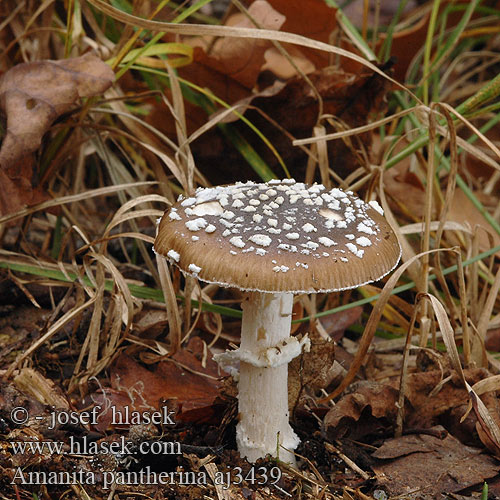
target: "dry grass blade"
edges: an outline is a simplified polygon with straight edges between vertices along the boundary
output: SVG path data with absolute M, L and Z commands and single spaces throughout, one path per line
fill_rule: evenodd
M 14 377 L 14 382 L 18 388 L 22 390 L 24 393 L 32 395 L 39 401 L 44 404 L 55 408 L 69 410 L 70 408 L 68 401 L 61 393 L 53 382 L 45 377 L 38 371 L 24 366 Z
M 79 354 L 79 358 L 76 364 L 76 372 L 78 372 L 84 357 L 87 353 L 87 370 L 90 374 L 94 370 L 97 363 L 100 342 L 101 324 L 104 306 L 105 279 L 104 274 L 104 270 L 102 265 L 98 265 L 95 275 L 96 288 L 95 293 L 95 301 L 89 326 L 85 340 Z M 87 269 L 91 266 L 86 266 Z
M 407 392 L 407 379 L 409 358 L 409 354 L 415 326 L 418 316 L 420 313 L 421 304 L 424 302 L 421 300 L 427 297 L 423 294 L 418 294 L 415 307 L 413 311 L 409 327 L 407 333 L 403 353 L 403 359 L 400 376 L 400 382 L 397 414 L 395 436 L 398 437 L 402 436 L 403 430 L 404 418 L 405 396 Z
M 186 190 L 187 188 L 187 178 L 185 173 L 173 159 L 161 150 L 162 145 L 158 142 L 158 138 L 177 153 L 184 162 L 185 152 L 181 151 L 178 145 L 157 129 L 151 125 L 126 111 L 123 103 L 118 100 L 109 102 L 113 110 L 102 108 L 94 108 L 95 111 L 105 112 L 119 116 L 132 133 L 132 134 L 119 129 L 113 130 L 122 137 L 133 141 L 160 158 L 175 177 L 181 186 Z M 109 161 L 112 154 L 109 150 L 107 151 L 101 146 L 102 152 L 102 156 Z M 110 175 L 115 175 L 111 170 Z
M 453 221 L 449 221 L 440 219 L 442 220 L 436 221 L 432 221 L 428 224 L 431 231 L 437 231 L 441 226 L 443 230 L 458 231 L 471 235 L 474 234 L 470 227 L 468 227 L 461 223 Z M 418 234 L 422 232 L 424 227 L 424 223 L 418 222 L 399 227 L 400 233 L 405 235 L 414 234 Z
M 301 139 L 297 139 L 293 141 L 293 146 L 299 146 L 314 143 L 323 140 L 333 140 L 359 134 L 373 130 L 383 125 L 390 123 L 407 115 L 413 113 L 417 113 L 420 111 L 429 109 L 427 106 L 421 105 L 419 106 L 412 107 L 378 120 L 374 121 L 362 126 L 351 128 L 342 131 Z
M 10 366 L 6 373 L 6 378 L 9 378 L 22 361 L 24 360 L 43 344 L 49 340 L 53 336 L 62 328 L 71 321 L 77 317 L 95 302 L 96 298 L 93 297 L 81 305 L 72 309 L 66 313 L 53 324 L 44 335 L 43 335 L 28 348 L 24 351 L 18 357 Z
M 115 352 L 122 338 L 126 336 L 130 328 L 135 309 L 131 293 L 123 276 L 109 258 L 102 254 L 91 251 L 84 257 L 84 266 L 87 276 L 94 284 L 95 289 L 93 293 L 94 305 L 89 327 L 77 361 L 75 365 L 74 375 L 70 383 L 71 389 L 77 384 L 86 384 L 88 378 L 97 374 L 105 367 L 111 357 Z M 116 285 L 117 290 L 111 290 L 112 297 L 110 305 L 106 311 L 104 305 L 106 286 L 106 270 L 112 277 L 113 289 Z M 85 356 L 87 357 L 85 374 L 80 378 L 79 372 Z M 120 328 L 123 322 L 125 329 Z M 91 265 L 95 262 L 95 270 Z M 104 324 L 101 323 L 104 315 Z
M 454 197 L 458 172 L 457 138 L 455 125 L 451 116 L 447 109 L 437 103 L 431 105 L 432 112 L 429 115 L 429 147 L 430 151 L 436 151 L 435 145 L 436 141 L 437 117 L 436 109 L 442 109 L 447 122 L 449 134 L 450 164 L 450 170 L 447 181 L 445 198 L 439 216 L 440 223 L 435 238 L 434 247 L 440 247 L 445 223 L 448 217 Z M 463 327 L 464 343 L 464 349 L 467 365 L 469 362 L 469 334 L 467 318 L 467 303 L 465 299 L 465 287 L 462 267 L 458 265 L 458 273 L 460 284 L 461 308 L 461 318 Z M 436 274 L 443 290 L 446 303 L 449 309 L 452 320 L 457 316 L 455 304 L 447 283 L 442 273 L 442 268 L 440 259 L 441 255 L 439 253 L 435 255 L 436 269 Z M 431 213 L 429 212 L 429 217 L 427 221 L 428 230 L 425 234 L 430 236 L 430 219 Z M 437 175 L 433 172 L 432 177 L 427 180 L 433 185 L 433 180 Z M 435 153 L 430 156 L 434 166 Z M 421 342 L 421 346 L 425 347 L 425 342 Z M 460 261 L 460 253 L 458 257 Z
M 206 122 L 190 135 L 185 141 L 190 144 L 200 137 L 205 133 L 220 123 L 225 123 L 226 120 L 231 119 L 235 116 L 242 119 L 242 115 L 248 108 L 247 104 L 238 103 L 228 108 L 223 109 L 214 113 L 207 122 Z M 180 144 L 181 148 L 184 144 Z
M 465 140 L 459 137 L 456 138 L 458 146 L 467 152 L 474 156 L 479 160 L 490 166 L 498 171 L 500 168 L 500 164 L 477 147 L 471 144 Z M 438 125 L 437 129 L 442 136 L 449 139 L 449 130 Z M 494 148 L 493 150 L 497 155 L 498 148 L 492 144 Z M 487 142 L 490 143 L 489 139 Z
M 493 375 L 476 383 L 471 387 L 478 396 L 491 391 L 496 391 L 500 390 L 500 375 Z
M 438 106 L 447 111 L 451 116 L 455 116 L 458 120 L 473 132 L 486 145 L 500 158 L 500 149 L 487 137 L 483 133 L 461 114 L 455 109 L 447 103 L 436 103 L 436 107 Z M 465 147 L 465 145 L 460 144 L 461 147 Z M 467 143 L 467 147 L 471 145 Z
M 127 109 L 118 97 L 117 100 L 109 100 L 108 104 L 111 108 L 98 107 L 92 108 L 92 111 L 118 116 L 129 129 L 131 133 L 127 133 L 120 129 L 116 129 L 122 136 L 134 141 L 147 141 L 154 144 L 156 139 L 158 139 L 165 143 L 167 146 L 177 152 L 179 149 L 175 142 L 156 128 L 142 119 L 125 110 Z
M 179 80 L 171 67 L 167 64 L 167 69 L 170 81 L 173 104 L 172 114 L 175 120 L 175 125 L 177 136 L 177 141 L 179 145 L 179 150 L 176 154 L 177 161 L 182 165 L 186 178 L 185 190 L 187 195 L 192 195 L 194 188 L 194 174 L 195 168 L 194 159 L 191 150 L 187 141 L 187 130 L 184 101 Z M 163 100 L 171 107 L 164 95 Z
M 111 229 L 127 221 L 140 218 L 145 217 L 156 220 L 163 215 L 164 211 L 155 209 L 145 209 L 133 211 L 129 213 L 123 214 L 119 217 L 114 217 L 112 223 L 106 229 L 106 231 L 103 237 L 108 237 Z
M 379 193 L 385 217 L 393 229 L 395 231 L 402 249 L 402 260 L 405 262 L 412 259 L 412 263 L 408 268 L 408 272 L 413 282 L 418 284 L 420 282 L 421 270 L 421 264 L 419 259 L 414 259 L 415 255 L 415 252 L 408 239 L 403 237 L 399 228 L 399 224 L 390 208 L 384 188 L 384 179 L 385 163 L 381 165 Z
M 485 426 L 497 449 L 500 451 L 500 429 L 489 413 L 487 408 L 465 378 L 455 341 L 454 333 L 445 309 L 439 300 L 432 295 L 428 295 L 436 316 L 446 348 L 454 369 L 459 376 L 467 390 L 471 398 L 474 407 L 478 414 L 478 418 Z
M 291 33 L 262 29 L 239 28 L 235 27 L 192 24 L 175 24 L 157 21 L 150 21 L 126 13 L 113 7 L 101 0 L 87 0 L 97 8 L 111 17 L 123 23 L 156 31 L 172 33 L 182 35 L 229 37 L 250 38 L 264 39 L 298 45 L 342 56 L 355 61 L 384 77 L 413 98 L 417 102 L 422 102 L 408 88 L 386 74 L 375 65 L 354 53 L 322 42 Z
M 473 336 L 471 355 L 472 360 L 479 366 L 487 366 L 488 363 L 484 346 L 487 330 L 494 307 L 499 294 L 500 286 L 500 268 L 495 275 L 495 279 L 490 289 L 485 303 L 482 309 L 477 326 L 477 336 Z
M 154 237 L 135 232 L 122 232 L 106 236 L 92 242 L 95 243 L 108 242 L 108 241 L 117 239 L 122 238 L 129 238 L 139 240 L 152 245 L 154 244 Z M 133 216 L 124 216 L 120 222 L 123 222 L 132 218 L 135 218 L 139 216 L 144 216 L 155 215 L 159 213 L 159 211 L 151 210 L 144 210 L 142 214 L 137 215 Z M 86 250 L 91 245 L 86 245 L 82 247 L 81 246 L 80 251 Z
M 321 403 L 325 403 L 341 394 L 352 382 L 364 362 L 366 355 L 371 344 L 378 324 L 382 316 L 384 308 L 386 305 L 396 284 L 402 275 L 413 262 L 419 259 L 426 253 L 431 253 L 443 251 L 450 251 L 450 249 L 437 249 L 416 255 L 396 269 L 387 281 L 367 321 L 358 349 L 347 374 L 341 384 L 331 393 L 326 397 L 320 400 Z
M 35 213 L 39 211 L 43 211 L 49 208 L 82 201 L 99 196 L 104 196 L 117 193 L 121 191 L 126 191 L 133 187 L 157 185 L 157 181 L 144 181 L 142 182 L 138 182 L 109 186 L 95 189 L 72 195 L 57 198 L 43 202 L 21 210 L 17 212 L 0 217 L 0 225 L 7 222 Z
M 163 211 L 149 208 L 137 211 L 128 212 L 132 209 L 141 204 L 146 203 L 159 202 L 167 206 L 170 204 L 164 196 L 153 194 L 148 194 L 132 199 L 120 206 L 120 207 L 115 213 L 112 219 L 106 228 L 103 238 L 108 237 L 112 229 L 117 226 L 126 221 L 134 218 L 147 217 L 151 218 L 154 221 L 163 215 Z

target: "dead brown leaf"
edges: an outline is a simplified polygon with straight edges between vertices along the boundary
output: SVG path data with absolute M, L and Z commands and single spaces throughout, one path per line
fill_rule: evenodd
M 282 26 L 280 31 L 298 34 L 309 38 L 327 43 L 331 43 L 331 36 L 337 26 L 336 15 L 337 9 L 329 6 L 323 0 L 308 0 L 306 9 L 302 0 L 268 0 L 273 8 L 285 15 L 286 20 Z M 322 52 L 302 47 L 291 46 L 287 44 L 283 44 L 286 49 L 291 51 L 297 57 L 305 60 L 316 68 L 321 69 L 329 64 L 329 56 Z M 296 47 L 297 53 L 291 48 Z
M 286 57 L 276 50 L 271 42 L 263 39 L 245 39 L 221 38 L 211 45 L 211 39 L 194 39 L 193 42 L 198 48 L 195 54 L 195 65 L 181 69 L 181 73 L 190 75 L 191 80 L 202 86 L 207 86 L 220 97 L 231 103 L 235 101 L 226 98 L 236 94 L 227 87 L 236 83 L 251 90 L 256 84 L 262 70 L 268 70 L 281 78 L 289 78 L 297 74 Z M 276 30 L 298 34 L 323 42 L 328 43 L 331 35 L 336 26 L 335 10 L 320 0 L 308 0 L 308 7 L 304 9 L 303 2 L 296 0 L 256 0 L 248 7 L 249 14 L 261 28 Z M 286 44 L 282 44 L 296 64 L 306 73 L 325 67 L 328 63 L 328 56 L 318 51 Z M 244 14 L 238 13 L 229 17 L 226 24 L 233 27 L 256 28 L 255 24 Z M 217 73 L 222 76 L 231 78 L 230 80 L 214 81 L 214 77 Z M 205 68 L 198 68 L 198 64 Z
M 217 39 L 211 46 L 211 38 L 203 39 L 196 38 L 190 42 L 199 49 L 195 52 L 195 64 L 185 68 L 182 73 L 189 74 L 195 83 L 202 86 L 207 86 L 220 97 L 225 98 L 225 93 L 221 95 L 214 86 L 221 83 L 213 79 L 217 72 L 249 90 L 254 87 L 261 69 L 265 62 L 264 53 L 273 44 L 265 39 L 224 38 Z M 249 15 L 264 29 L 279 30 L 285 20 L 285 16 L 276 10 L 265 0 L 256 0 L 249 8 Z M 229 17 L 226 24 L 233 27 L 250 28 L 256 28 L 255 24 L 246 16 L 240 12 Z M 206 73 L 197 71 L 198 65 L 204 65 Z M 205 81 L 208 76 L 209 80 Z
M 339 341 L 343 336 L 346 329 L 360 320 L 363 310 L 363 306 L 356 306 L 343 311 L 341 311 L 321 317 L 320 321 L 326 333 L 328 333 L 335 341 Z
M 263 65 L 265 62 L 264 53 L 271 46 L 271 42 L 264 39 L 246 39 L 222 38 L 217 40 L 213 46 L 209 56 L 217 62 L 216 66 L 220 65 L 218 69 L 223 73 L 229 76 L 249 89 L 253 88 Z M 249 13 L 263 29 L 279 30 L 285 21 L 285 16 L 276 10 L 266 0 L 256 0 L 249 8 Z M 241 12 L 230 17 L 226 24 L 233 27 L 250 28 L 256 28 L 255 24 Z
M 438 423 L 438 419 L 456 408 L 460 408 L 468 403 L 468 394 L 461 381 L 453 377 L 441 386 L 440 390 L 434 393 L 431 392 L 451 373 L 447 371 L 434 370 L 426 372 L 408 374 L 406 397 L 411 406 L 406 413 L 405 424 L 410 427 L 427 428 Z M 482 368 L 472 370 L 464 370 L 467 381 L 472 385 L 488 376 L 488 372 Z
M 330 383 L 334 374 L 333 369 L 333 365 L 335 358 L 335 344 L 333 340 L 324 340 L 317 332 L 310 335 L 311 344 L 309 352 L 304 352 L 298 357 L 293 359 L 289 364 L 288 385 L 289 406 L 292 410 L 299 401 L 300 397 L 305 389 L 312 390 L 316 390 L 326 388 Z
M 408 162 L 402 162 L 387 171 L 384 175 L 384 185 L 386 192 L 389 196 L 391 208 L 396 214 L 402 214 L 407 217 L 411 217 L 414 221 L 419 221 L 423 218 L 425 206 L 425 194 L 424 187 L 417 176 L 410 170 Z
M 491 351 L 500 352 L 500 328 L 492 328 L 487 331 L 487 335 L 485 341 L 485 349 Z
M 33 176 L 33 162 L 31 157 L 22 157 L 14 167 L 5 169 L 0 168 L 0 215 L 13 212 L 21 208 L 25 205 L 30 206 L 44 201 L 48 197 L 40 186 L 33 186 L 32 178 Z
M 336 346 L 334 341 L 339 341 L 348 327 L 359 320 L 362 313 L 362 306 L 324 316 L 320 320 L 321 326 L 330 337 L 325 339 L 315 331 L 309 334 L 311 345 L 309 352 L 304 352 L 298 357 L 292 360 L 289 365 L 288 385 L 289 407 L 292 411 L 297 406 L 306 389 L 314 391 L 325 389 L 336 381 L 336 378 L 342 376 L 345 352 L 341 347 Z M 297 332 L 303 335 L 309 332 L 309 324 L 301 323 Z M 300 303 L 295 302 L 294 309 Z M 341 353 L 339 358 L 339 349 Z
M 483 215 L 462 190 L 457 189 L 453 198 L 452 204 L 448 216 L 448 220 L 455 221 L 471 228 L 472 230 L 481 229 L 478 233 L 480 251 L 484 251 L 500 244 L 500 236 L 492 230 L 490 225 Z
M 372 455 L 380 460 L 380 464 L 372 466 L 376 476 L 378 484 L 388 490 L 391 495 L 408 495 L 413 492 L 418 492 L 418 498 L 438 498 L 441 494 L 458 492 L 469 487 L 483 483 L 487 479 L 497 476 L 499 469 L 499 463 L 492 457 L 482 454 L 481 450 L 463 445 L 459 440 L 448 434 L 444 439 L 428 434 L 416 434 L 388 440 Z M 436 432 L 443 432 L 443 427 L 435 427 Z
M 383 429 L 391 428 L 394 424 L 397 410 L 396 405 L 398 398 L 398 392 L 395 388 L 388 385 L 373 382 L 363 381 L 352 386 L 353 392 L 342 397 L 334 407 L 329 410 L 324 419 L 324 425 L 328 436 L 332 441 L 348 434 L 351 439 L 358 439 L 369 434 L 377 434 Z
M 0 197 L 2 214 L 16 210 L 26 204 L 36 202 L 41 193 L 32 186 L 33 173 L 31 155 L 40 145 L 43 136 L 56 118 L 71 109 L 79 98 L 92 96 L 100 94 L 110 87 L 114 79 L 114 74 L 111 68 L 94 55 L 88 53 L 80 57 L 58 61 L 47 60 L 16 65 L 0 77 L 0 110 L 6 115 L 7 125 L 6 134 L 0 149 Z
M 481 442 L 487 446 L 487 439 L 481 432 L 483 428 L 475 413 L 470 413 L 464 421 L 469 396 L 459 377 L 449 377 L 450 371 L 444 367 L 442 369 L 408 374 L 405 397 L 405 429 L 427 429 L 441 423 L 459 439 L 466 443 L 480 446 Z M 396 419 L 399 381 L 386 384 L 364 381 L 352 386 L 351 393 L 344 396 L 338 402 L 325 416 L 324 423 L 329 437 L 336 439 L 347 434 L 354 439 L 379 432 L 381 429 L 390 430 L 395 424 Z M 500 415 L 497 396 L 494 392 L 488 392 L 480 396 L 495 421 L 500 423 Z M 463 371 L 468 382 L 471 386 L 491 375 L 484 369 L 472 369 Z
M 111 389 L 107 388 L 92 395 L 90 400 L 104 408 L 112 406 L 121 412 L 143 411 L 160 408 L 166 402 L 170 403 L 169 408 L 176 411 L 178 420 L 193 420 L 200 421 L 213 419 L 214 413 L 212 406 L 219 395 L 219 391 L 222 385 L 218 367 L 212 359 L 211 353 L 207 351 L 207 358 L 203 361 L 203 342 L 197 337 L 193 337 L 185 348 L 178 351 L 170 358 L 157 364 L 153 372 L 125 354 L 119 356 L 110 369 L 111 381 Z M 111 411 L 100 411 L 98 430 L 105 430 L 111 423 Z

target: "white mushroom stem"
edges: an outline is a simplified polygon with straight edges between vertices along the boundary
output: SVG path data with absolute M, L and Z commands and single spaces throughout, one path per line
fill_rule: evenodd
M 288 360 L 276 366 L 271 362 L 260 368 L 251 358 L 246 361 L 241 358 L 239 386 L 239 420 L 236 437 L 240 454 L 253 462 L 267 454 L 277 456 L 285 462 L 295 463 L 294 455 L 280 446 L 292 451 L 299 445 L 299 439 L 289 424 L 288 395 Z M 248 295 L 242 306 L 243 311 L 241 341 L 240 347 L 242 352 L 253 353 L 258 359 L 271 348 L 275 348 L 290 337 L 290 332 L 293 301 L 293 295 L 288 293 L 276 294 L 268 294 L 255 292 Z
M 252 292 L 247 294 L 242 305 L 243 310 L 241 340 L 240 348 L 235 351 L 227 352 L 216 356 L 217 361 L 224 366 L 236 359 L 240 359 L 239 392 L 239 420 L 236 438 L 240 454 L 252 462 L 268 454 L 295 465 L 294 450 L 300 442 L 289 423 L 288 396 L 288 363 L 301 352 L 303 346 L 308 347 L 309 341 L 306 337 L 300 341 L 290 335 L 293 295 L 289 293 L 268 293 Z

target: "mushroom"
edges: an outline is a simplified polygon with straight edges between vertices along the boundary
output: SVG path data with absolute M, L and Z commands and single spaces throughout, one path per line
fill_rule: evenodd
M 401 252 L 396 236 L 384 218 L 382 209 L 375 200 L 367 203 L 348 192 L 337 189 L 327 190 L 323 185 L 309 185 L 289 179 L 259 183 L 249 182 L 210 188 L 199 188 L 192 197 L 182 197 L 161 217 L 154 246 L 154 251 L 179 267 L 183 272 L 207 282 L 240 289 L 246 293 L 242 305 L 243 312 L 240 348 L 214 356 L 221 366 L 230 366 L 236 360 L 240 361 L 239 382 L 239 419 L 236 438 L 240 454 L 252 462 L 268 454 L 290 463 L 296 462 L 293 451 L 300 442 L 289 423 L 287 379 L 288 363 L 308 345 L 307 337 L 300 340 L 290 336 L 291 319 L 294 293 L 313 293 L 338 291 L 353 288 L 380 279 L 397 265 Z

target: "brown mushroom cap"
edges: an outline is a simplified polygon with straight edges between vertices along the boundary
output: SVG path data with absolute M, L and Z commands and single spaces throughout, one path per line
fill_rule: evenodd
M 163 216 L 159 224 L 154 250 L 174 263 L 184 272 L 207 282 L 236 287 L 248 291 L 275 292 L 328 292 L 353 288 L 379 279 L 391 271 L 399 261 L 401 249 L 395 234 L 383 216 L 381 207 L 375 202 L 366 203 L 349 192 L 338 189 L 327 190 L 323 185 L 307 185 L 289 179 L 259 183 L 250 182 L 211 188 L 199 188 L 193 197 L 179 199 Z

